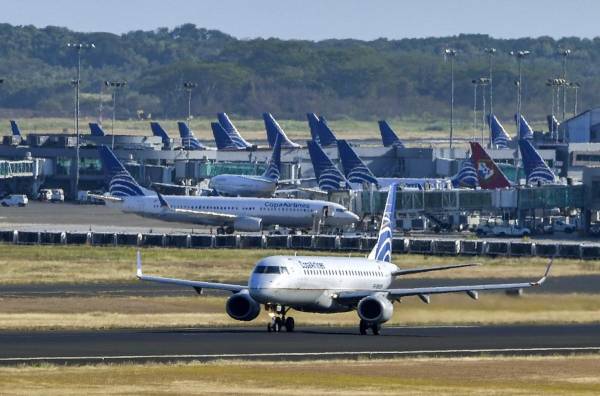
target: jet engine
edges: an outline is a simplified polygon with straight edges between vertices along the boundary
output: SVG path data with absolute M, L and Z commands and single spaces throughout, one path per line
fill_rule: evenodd
M 248 293 L 247 291 L 242 291 L 231 296 L 226 303 L 226 313 L 232 318 L 241 321 L 250 321 L 256 318 L 260 312 L 260 304 L 255 301 Z
M 254 217 L 242 217 L 240 218 L 236 218 L 233 224 L 234 229 L 236 230 L 250 232 L 254 232 L 261 231 L 262 227 L 262 219 Z
M 384 323 L 391 319 L 393 312 L 393 305 L 387 298 L 382 295 L 373 295 L 364 298 L 358 302 L 357 313 L 362 320 L 372 323 Z

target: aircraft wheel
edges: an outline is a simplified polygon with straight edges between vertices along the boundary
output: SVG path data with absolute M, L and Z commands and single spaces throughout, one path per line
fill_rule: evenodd
M 295 323 L 294 319 L 292 317 L 288 317 L 285 321 L 285 327 L 287 332 L 292 332 L 294 331 Z
M 223 227 L 218 227 L 216 231 L 217 233 L 217 235 L 223 235 L 224 233 L 225 232 Z
M 379 335 L 380 333 L 381 325 L 378 323 L 373 323 L 371 327 L 374 335 Z
M 361 320 L 359 324 L 359 330 L 361 335 L 366 335 L 367 333 L 368 324 L 363 320 Z
M 229 235 L 230 235 L 234 233 L 234 227 L 230 226 L 227 226 L 225 229 L 225 233 Z
M 282 320 L 280 318 L 276 318 L 274 323 L 273 326 L 274 332 L 280 332 L 283 324 L 282 325 Z

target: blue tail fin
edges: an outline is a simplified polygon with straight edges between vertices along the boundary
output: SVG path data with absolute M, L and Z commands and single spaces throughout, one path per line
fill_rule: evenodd
M 271 158 L 268 166 L 262 176 L 269 179 L 273 180 L 277 182 L 280 178 L 281 164 L 281 139 L 280 135 L 276 139 Z
M 371 260 L 391 262 L 393 238 L 393 231 L 395 227 L 395 216 L 396 198 L 397 184 L 394 183 L 389 186 L 389 190 L 384 211 L 382 216 L 382 220 L 376 244 L 370 253 L 368 257 Z
M 533 131 L 529 124 L 523 115 L 521 113 L 520 122 L 518 122 L 518 135 L 519 139 L 532 139 L 533 137 Z M 515 120 L 517 119 L 517 115 L 515 113 Z
M 391 127 L 386 120 L 379 120 L 378 123 L 384 147 L 390 147 L 394 146 L 397 147 L 404 148 L 405 146 L 398 136 Z
M 89 125 L 90 131 L 92 136 L 106 136 L 106 134 L 101 126 L 97 123 L 89 123 Z
M 216 145 L 218 150 L 238 150 L 239 148 L 232 140 L 223 127 L 220 123 L 216 122 L 212 122 L 211 127 Z
M 19 127 L 16 121 L 15 120 L 11 120 L 10 122 L 12 134 L 14 136 L 22 137 L 22 135 Z
M 337 139 L 330 127 L 329 127 L 325 118 L 321 116 L 319 119 L 318 127 L 317 132 L 318 130 L 319 141 L 322 146 L 327 146 L 336 144 Z
M 183 147 L 188 150 L 201 150 L 207 148 L 200 143 L 188 126 L 185 122 L 179 122 L 177 123 Z
M 148 195 L 148 191 L 139 185 L 114 154 L 107 146 L 101 145 L 98 149 L 105 177 L 108 181 L 109 185 L 109 191 L 111 195 L 116 197 L 137 196 L 141 196 Z
M 502 125 L 494 114 L 487 117 L 487 121 L 491 128 L 491 141 L 493 146 L 499 149 L 504 149 L 509 147 L 509 143 L 512 140 L 510 136 L 505 130 Z
M 319 120 L 318 116 L 314 113 L 307 113 L 307 118 L 311 135 L 312 140 L 320 144 L 318 128 L 319 130 Z
M 519 142 L 519 146 L 521 153 L 524 168 L 526 176 L 526 180 L 528 184 L 547 183 L 555 182 L 556 176 L 544 161 L 542 157 L 528 140 L 520 139 Z
M 270 113 L 263 113 L 263 117 L 267 134 L 268 143 L 271 148 L 274 146 L 277 136 L 280 136 L 282 139 L 281 146 L 287 148 L 297 148 L 301 146 L 297 144 L 290 140 L 274 118 Z
M 170 147 L 170 138 L 169 136 L 162 126 L 157 122 L 151 122 L 150 124 L 153 135 L 161 138 L 162 142 L 165 147 Z
M 221 125 L 226 132 L 237 147 L 243 149 L 251 147 L 251 144 L 244 139 L 234 125 L 230 120 L 227 114 L 223 112 L 217 114 L 218 120 Z
M 338 149 L 344 173 L 349 182 L 354 183 L 368 183 L 378 185 L 377 179 L 375 176 L 347 142 L 346 140 L 337 140 Z
M 320 189 L 324 191 L 339 190 L 348 187 L 348 183 L 344 175 L 340 172 L 318 144 L 312 141 L 308 141 L 307 146 L 317 181 Z
M 461 164 L 461 166 L 457 174 L 453 177 L 451 179 L 452 186 L 455 188 L 463 187 L 474 188 L 478 186 L 478 180 L 477 171 L 475 167 L 474 163 L 471 158 L 466 158 Z

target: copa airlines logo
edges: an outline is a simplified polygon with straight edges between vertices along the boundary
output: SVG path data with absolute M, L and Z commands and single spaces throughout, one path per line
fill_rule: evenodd
M 491 166 L 489 166 L 488 161 L 483 160 L 478 162 L 477 172 L 480 178 L 487 180 L 491 178 L 494 174 L 494 172 Z
M 537 164 L 530 173 L 527 178 L 527 183 L 550 183 L 554 181 L 554 176 L 552 172 L 543 164 Z
M 198 140 L 198 139 L 193 136 L 190 136 L 182 138 L 182 143 L 185 148 L 192 149 L 200 149 L 203 147 L 202 146 Z
M 478 184 L 477 171 L 473 163 L 470 159 L 466 159 L 468 160 L 463 161 L 461 168 L 455 178 L 455 185 L 469 186 L 473 187 Z
M 493 143 L 496 147 L 500 149 L 504 149 L 509 148 L 508 145 L 508 139 L 506 136 L 498 135 L 493 138 Z
M 247 147 L 246 143 L 238 136 L 236 134 L 228 132 L 229 137 L 236 147 L 243 148 Z
M 357 165 L 348 173 L 347 178 L 350 182 L 355 183 L 361 183 L 365 182 L 375 184 L 377 184 L 377 180 L 372 177 L 369 170 L 365 166 L 361 165 Z
M 277 165 L 272 161 L 271 162 L 263 175 L 263 176 L 272 180 L 278 180 L 280 177 L 280 172 Z
M 384 212 L 382 217 L 382 221 L 375 252 L 375 260 L 389 262 L 391 261 L 391 257 L 393 237 L 393 233 L 392 226 L 393 228 L 392 216 L 395 216 L 396 184 L 392 184 L 388 195 Z
M 338 170 L 333 167 L 329 166 L 323 169 L 322 170 L 318 182 L 320 189 L 324 191 L 338 190 L 344 185 L 344 180 L 341 176 Z
M 111 180 L 109 186 L 109 191 L 111 195 L 116 197 L 135 196 L 141 196 L 145 195 L 135 180 L 129 175 L 127 171 L 122 171 L 115 174 Z

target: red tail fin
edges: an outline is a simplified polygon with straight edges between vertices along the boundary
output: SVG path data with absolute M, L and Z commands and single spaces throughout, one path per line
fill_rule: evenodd
M 479 143 L 475 142 L 470 142 L 471 150 L 471 159 L 477 171 L 478 182 L 482 189 L 489 189 L 506 188 L 511 186 L 510 182 Z

